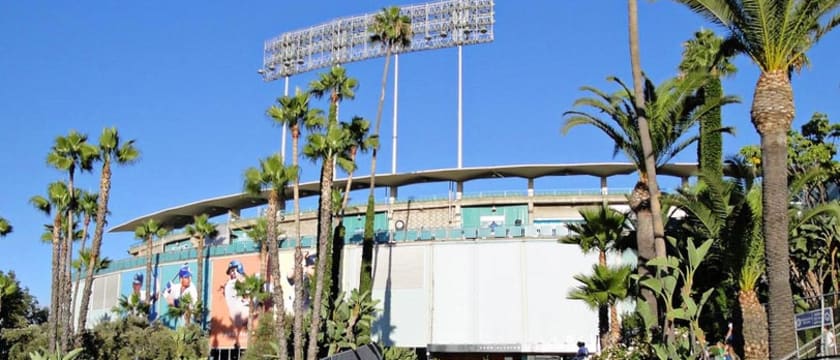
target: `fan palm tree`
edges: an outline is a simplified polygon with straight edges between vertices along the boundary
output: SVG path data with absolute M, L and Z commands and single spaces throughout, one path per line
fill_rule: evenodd
M 378 141 L 376 137 L 368 134 L 370 126 L 370 122 L 361 117 L 357 116 L 352 118 L 351 123 L 341 123 L 349 133 L 351 142 L 346 157 L 354 164 L 359 151 L 366 152 L 370 149 L 378 145 Z M 348 175 L 339 209 L 339 213 L 342 215 L 349 201 L 349 195 L 352 188 L 353 171 L 351 170 Z
M 625 231 L 629 230 L 626 225 L 627 215 L 602 204 L 599 208 L 585 208 L 578 210 L 583 219 L 583 223 L 573 223 L 566 225 L 572 234 L 560 239 L 562 243 L 578 245 L 584 253 L 588 253 L 592 251 L 597 251 L 599 256 L 599 264 L 606 266 L 606 255 L 620 239 Z
M 168 234 L 169 230 L 153 219 L 148 219 L 146 222 L 138 226 L 135 230 L 135 237 L 146 243 L 146 255 L 147 259 L 146 266 L 145 289 L 146 299 L 142 299 L 151 305 L 152 291 L 151 287 L 152 279 L 152 269 L 153 247 L 154 241 L 162 238 Z
M 113 307 L 112 311 L 123 316 L 129 316 L 141 319 L 146 320 L 150 309 L 149 304 L 142 300 L 138 294 L 131 294 L 127 296 L 122 294 L 119 298 L 117 304 Z
M 68 193 L 72 195 L 66 210 L 67 214 L 66 219 L 70 222 L 74 221 L 74 212 L 77 207 L 74 186 L 76 171 L 90 171 L 97 156 L 97 148 L 87 142 L 87 135 L 72 130 L 67 136 L 60 136 L 56 138 L 47 157 L 47 164 L 60 170 L 66 171 L 68 175 L 67 182 Z M 68 233 L 64 240 L 65 244 L 60 255 L 60 269 L 63 273 L 60 283 L 62 287 L 59 307 L 61 307 L 59 322 L 62 330 L 62 337 L 59 350 L 63 350 L 69 348 L 73 333 L 71 308 L 70 310 L 71 289 L 70 266 L 72 259 L 73 226 L 68 226 Z
M 86 247 L 86 241 L 89 236 L 88 231 L 90 223 L 96 216 L 97 204 L 99 195 L 96 193 L 91 193 L 87 191 L 81 191 L 78 201 L 78 209 L 82 218 L 82 227 L 81 244 L 78 250 L 84 250 Z
M 398 6 L 397 7 L 383 8 L 381 12 L 374 17 L 374 21 L 369 30 L 371 34 L 370 38 L 372 42 L 381 43 L 386 52 L 380 96 L 374 128 L 371 137 L 374 142 L 372 147 L 370 189 L 367 205 L 366 214 L 359 288 L 361 293 L 370 293 L 372 285 L 372 266 L 374 239 L 373 226 L 374 217 L 376 161 L 379 147 L 379 136 L 381 125 L 381 121 L 387 85 L 388 71 L 391 54 L 400 48 L 408 47 L 412 38 L 411 19 L 407 15 L 402 15 Z
M 100 257 L 104 227 L 107 222 L 106 218 L 109 213 L 108 205 L 112 180 L 112 164 L 123 165 L 131 164 L 137 161 L 140 155 L 139 150 L 134 146 L 135 140 L 122 141 L 116 128 L 104 128 L 100 136 L 98 147 L 98 157 L 102 162 L 99 186 L 99 195 L 96 212 L 96 222 L 91 247 L 91 254 L 89 267 L 93 267 Z M 86 324 L 86 316 L 92 291 L 93 276 L 91 272 L 87 276 L 82 296 L 82 303 L 79 320 L 79 329 L 84 329 Z M 150 297 L 149 286 L 151 278 L 147 277 L 146 294 Z M 81 346 L 81 337 L 77 341 L 77 346 Z
M 51 298 L 49 316 L 49 346 L 51 350 L 55 350 L 60 340 L 59 334 L 61 314 L 62 309 L 59 305 L 63 276 L 63 272 L 61 268 L 62 250 L 65 244 L 63 241 L 61 231 L 64 220 L 64 214 L 71 200 L 71 198 L 66 184 L 62 182 L 54 182 L 49 184 L 46 197 L 37 195 L 30 198 L 30 203 L 37 209 L 41 211 L 48 216 L 52 217 L 52 225 L 49 225 L 51 235 L 49 240 L 52 245 L 52 271 Z
M 0 217 L 0 236 L 5 236 L 9 234 L 13 231 L 13 227 L 12 226 L 7 219 Z
M 570 291 L 567 297 L 574 300 L 583 300 L 591 309 L 598 309 L 599 325 L 599 335 L 602 348 L 606 348 L 614 344 L 620 336 L 620 327 L 617 310 L 614 305 L 619 301 L 627 298 L 630 285 L 630 275 L 632 270 L 629 266 L 613 267 L 602 265 L 594 265 L 592 275 L 579 274 L 573 278 L 582 284 Z
M 702 29 L 694 34 L 693 38 L 687 41 L 684 45 L 683 57 L 678 69 L 684 74 L 689 73 L 698 73 L 704 75 L 708 75 L 708 79 L 699 91 L 701 95 L 716 98 L 723 95 L 721 78 L 732 75 L 736 72 L 736 67 L 730 61 L 732 54 L 725 53 L 721 47 L 723 40 L 710 30 Z M 721 112 L 719 108 L 702 117 L 699 126 L 701 135 L 697 148 L 698 160 L 701 171 L 708 172 L 717 177 L 723 177 L 723 159 L 722 138 L 720 133 L 705 134 L 705 129 L 716 129 L 722 127 Z
M 249 335 L 249 339 L 253 339 L 253 323 L 256 318 L 257 310 L 265 301 L 269 299 L 271 295 L 265 291 L 265 280 L 255 275 L 245 276 L 243 281 L 236 282 L 234 286 L 238 296 L 248 300 L 249 314 L 249 318 L 247 324 L 247 330 Z
M 274 281 L 272 300 L 279 310 L 275 317 L 276 331 L 277 336 L 282 342 L 286 340 L 284 320 L 285 309 L 281 282 L 280 266 L 278 259 L 278 211 L 288 183 L 297 177 L 297 167 L 284 165 L 279 155 L 272 155 L 260 161 L 260 168 L 250 167 L 245 172 L 244 186 L 245 192 L 253 196 L 262 196 L 264 188 L 267 188 L 268 195 L 267 220 L 267 243 L 269 250 L 269 263 L 271 277 Z M 284 349 L 280 360 L 286 360 L 288 356 Z
M 793 70 L 798 70 L 808 64 L 806 53 L 826 34 L 840 24 L 840 17 L 836 13 L 840 0 L 677 0 L 710 21 L 725 28 L 728 32 L 727 45 L 737 52 L 747 55 L 761 72 L 755 88 L 751 110 L 751 119 L 761 139 L 763 174 L 763 228 L 769 289 L 768 313 L 770 358 L 781 358 L 795 350 L 792 295 L 789 279 L 789 250 L 787 244 L 788 215 L 787 150 L 787 134 L 795 114 L 791 76 Z
M 310 129 L 314 126 L 323 123 L 323 111 L 309 107 L 309 94 L 296 89 L 295 97 L 284 96 L 277 100 L 280 106 L 272 106 L 268 111 L 269 115 L 277 122 L 288 127 L 292 138 L 292 167 L 298 167 L 299 161 L 299 142 L 302 126 Z M 295 236 L 296 242 L 294 258 L 295 262 L 293 273 L 294 284 L 300 284 L 303 276 L 302 260 L 303 262 L 300 223 L 300 210 L 299 177 L 293 180 L 293 192 L 295 220 Z M 295 286 L 294 317 L 293 331 L 294 335 L 294 360 L 302 360 L 303 356 L 303 286 Z
M 206 255 L 205 247 L 207 238 L 216 236 L 218 232 L 214 225 L 208 221 L 208 214 L 195 215 L 193 224 L 189 225 L 185 228 L 185 232 L 195 241 L 193 242 L 197 252 L 197 272 L 198 272 L 196 285 L 198 301 L 204 303 L 203 290 L 204 260 Z
M 269 248 L 267 242 L 267 221 L 265 217 L 259 217 L 251 227 L 246 231 L 246 235 L 256 243 L 259 245 L 260 273 L 259 271 L 260 276 L 266 277 L 268 269 L 267 264 Z
M 333 175 L 335 171 L 334 161 L 338 162 L 342 167 L 349 168 L 351 164 L 346 163 L 350 161 L 343 156 L 350 142 L 348 131 L 338 124 L 337 111 L 339 103 L 345 99 L 353 99 L 358 85 L 357 80 L 346 75 L 345 69 L 335 66 L 328 72 L 321 74 L 318 79 L 310 83 L 310 93 L 319 98 L 329 93 L 330 104 L 326 127 L 308 136 L 304 154 L 311 159 L 322 161 L 320 180 L 320 191 L 318 217 L 318 249 L 317 278 L 313 303 L 313 313 L 309 336 L 310 340 L 307 355 L 308 360 L 317 360 L 318 352 L 318 345 L 316 339 L 321 323 L 320 313 L 328 254 L 328 244 L 331 234 L 332 200 Z
M 644 108 L 638 108 L 635 93 L 616 77 L 608 78 L 619 86 L 619 92 L 609 94 L 591 86 L 582 87 L 592 96 L 577 99 L 573 105 L 577 107 L 586 106 L 596 111 L 590 112 L 575 110 L 563 113 L 567 117 L 561 131 L 566 134 L 572 128 L 582 125 L 594 126 L 610 138 L 614 144 L 613 156 L 621 151 L 637 167 L 639 179 L 630 197 L 629 204 L 636 217 L 636 233 L 639 261 L 642 265 L 659 254 L 653 241 L 653 221 L 658 218 L 653 211 L 650 181 L 654 176 L 649 170 L 664 165 L 680 152 L 700 138 L 696 135 L 688 135 L 699 119 L 707 113 L 726 104 L 737 102 L 737 98 L 730 96 L 718 98 L 701 98 L 695 91 L 704 83 L 705 77 L 690 74 L 686 77 L 667 80 L 656 87 L 649 79 L 645 81 Z M 639 123 L 643 112 L 651 123 L 649 134 L 653 148 L 653 158 L 655 165 L 647 167 Z M 651 309 L 652 314 L 656 314 L 656 299 L 648 289 L 643 289 L 642 294 Z M 640 265 L 637 269 L 642 276 L 651 269 Z M 709 132 L 731 132 L 730 128 L 709 129 Z

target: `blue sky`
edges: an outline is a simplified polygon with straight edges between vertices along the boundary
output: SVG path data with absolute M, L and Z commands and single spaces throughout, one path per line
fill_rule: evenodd
M 417 3 L 413 1 L 203 1 L 84 2 L 0 1 L 0 161 L 5 169 L 0 181 L 0 215 L 13 222 L 15 233 L 1 240 L 0 270 L 13 270 L 44 304 L 49 296 L 50 247 L 38 241 L 46 218 L 27 203 L 31 196 L 44 193 L 48 183 L 66 177 L 44 161 L 54 138 L 73 129 L 90 134 L 94 142 L 103 127 L 116 126 L 124 138 L 135 138 L 143 158 L 135 165 L 114 169 L 110 224 L 115 224 L 168 207 L 241 191 L 243 170 L 280 148 L 280 130 L 265 115 L 265 110 L 283 90 L 282 81 L 264 83 L 255 71 L 262 65 L 262 41 L 284 32 L 303 28 L 341 17 L 376 11 L 384 6 Z M 607 0 L 526 2 L 501 0 L 496 3 L 496 42 L 464 48 L 464 166 L 613 161 L 611 143 L 593 129 L 578 128 L 561 137 L 562 115 L 582 93 L 577 89 L 584 84 L 610 90 L 616 89 L 604 79 L 613 74 L 630 81 L 625 1 Z M 406 55 L 401 58 L 398 172 L 456 167 L 456 101 L 457 53 L 454 48 Z M 682 6 L 666 1 L 640 1 L 642 66 L 657 83 L 675 75 L 683 44 L 700 26 L 712 27 Z M 831 34 L 810 53 L 812 67 L 794 78 L 797 112 L 796 127 L 817 111 L 828 113 L 833 120 L 840 115 L 840 71 L 836 67 L 838 34 Z M 737 135 L 724 140 L 726 154 L 759 140 L 749 121 L 749 106 L 757 72 L 743 57 L 735 61 L 741 71 L 724 83 L 726 93 L 739 95 L 744 102 L 724 110 L 724 123 L 738 128 Z M 346 65 L 348 73 L 361 81 L 356 100 L 343 103 L 342 116 L 359 115 L 374 120 L 383 58 Z M 589 177 L 536 180 L 538 189 L 596 188 L 599 180 Z M 126 257 L 126 248 L 134 242 L 132 234 L 105 234 L 104 254 L 114 259 Z M 389 94 L 382 126 L 383 144 L 379 172 L 390 172 L 391 103 Z M 524 189 L 525 179 L 470 182 L 464 191 Z M 446 193 L 446 183 L 401 190 L 400 196 Z M 84 174 L 79 181 L 83 189 L 97 190 L 98 174 Z M 292 77 L 290 87 L 305 87 L 318 71 Z M 317 180 L 318 169 L 307 161 L 302 170 L 302 181 Z M 612 180 L 613 187 L 632 187 L 632 176 Z M 695 162 L 693 148 L 679 157 L 677 161 Z M 369 157 L 361 157 L 359 173 L 369 173 Z

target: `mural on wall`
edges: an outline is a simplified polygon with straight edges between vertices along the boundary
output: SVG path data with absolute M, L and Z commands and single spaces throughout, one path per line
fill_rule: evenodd
M 179 264 L 169 264 L 161 266 L 160 274 L 160 278 L 163 283 L 160 291 L 157 297 L 157 307 L 160 321 L 165 325 L 172 328 L 186 324 L 188 320 L 185 314 L 178 315 L 176 311 L 170 311 L 171 308 L 177 309 L 185 304 L 184 300 L 189 296 L 191 303 L 195 304 L 198 296 L 194 278 L 197 271 L 195 261 Z
M 242 348 L 247 347 L 248 339 L 248 323 L 254 321 L 251 300 L 238 295 L 235 286 L 237 282 L 244 281 L 246 276 L 253 275 L 258 272 L 260 265 L 258 254 L 244 254 L 239 256 L 221 258 L 212 260 L 211 271 L 211 279 L 209 285 L 211 302 L 216 305 L 210 308 L 210 344 L 212 348 Z
M 120 286 L 119 297 L 125 297 L 129 299 L 136 294 L 140 301 L 146 301 L 145 280 L 145 268 L 139 268 L 126 271 L 121 273 L 120 278 Z M 148 316 L 150 322 L 157 319 L 157 312 L 155 306 L 155 301 L 157 297 L 157 267 L 153 267 L 152 272 L 152 278 L 150 299 L 151 303 Z

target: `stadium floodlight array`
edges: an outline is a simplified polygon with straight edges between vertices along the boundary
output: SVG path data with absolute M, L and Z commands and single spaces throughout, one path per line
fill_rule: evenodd
M 271 81 L 320 68 L 384 56 L 386 51 L 381 44 L 370 42 L 370 28 L 378 12 L 353 17 L 343 18 L 305 29 L 286 33 L 266 41 L 264 45 L 264 60 L 263 67 L 260 71 L 265 81 Z M 493 0 L 446 0 L 400 7 L 401 13 L 410 17 L 413 34 L 411 45 L 407 48 L 397 48 L 395 53 L 401 53 L 493 42 L 494 8 Z

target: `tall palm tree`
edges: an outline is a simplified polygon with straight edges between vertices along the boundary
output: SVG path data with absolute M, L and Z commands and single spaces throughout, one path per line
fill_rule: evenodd
M 217 236 L 218 232 L 213 223 L 208 221 L 208 214 L 195 215 L 193 224 L 189 225 L 185 228 L 185 232 L 194 240 L 194 245 L 196 249 L 197 271 L 198 272 L 196 285 L 197 293 L 197 297 L 196 301 L 200 303 L 205 304 L 203 293 L 204 286 L 203 285 L 204 265 L 206 238 Z
M 159 240 L 168 234 L 169 230 L 153 219 L 149 219 L 144 223 L 138 226 L 135 230 L 135 237 L 145 242 L 146 244 L 146 252 L 147 262 L 146 260 L 145 289 L 146 299 L 142 299 L 151 305 L 152 293 L 151 283 L 153 282 L 152 277 L 153 244 L 155 240 Z
M 270 298 L 270 294 L 265 291 L 265 279 L 254 275 L 246 276 L 243 281 L 236 282 L 234 286 L 237 294 L 248 301 L 249 314 L 249 318 L 247 322 L 247 329 L 250 339 L 254 339 L 253 332 L 254 330 L 253 323 L 257 315 L 257 310 L 260 305 Z
M 725 53 L 721 47 L 724 40 L 708 29 L 702 29 L 694 34 L 694 37 L 684 44 L 683 57 L 678 69 L 683 73 L 693 73 L 708 74 L 709 76 L 706 82 L 700 90 L 701 95 L 715 98 L 723 95 L 723 90 L 721 78 L 732 75 L 736 72 L 736 67 L 730 61 L 732 54 Z M 704 134 L 705 129 L 716 129 L 722 127 L 721 111 L 718 109 L 707 114 L 700 120 L 700 140 L 697 147 L 698 160 L 701 171 L 708 172 L 719 178 L 723 178 L 723 157 L 722 138 L 720 133 Z
M 99 186 L 99 197 L 97 202 L 96 221 L 91 247 L 91 258 L 87 268 L 92 268 L 100 257 L 104 227 L 107 222 L 106 218 L 109 212 L 108 206 L 112 179 L 112 164 L 123 165 L 131 164 L 138 160 L 140 155 L 139 150 L 134 146 L 135 140 L 122 141 L 116 128 L 105 128 L 101 133 L 97 150 L 98 156 L 102 163 Z M 86 322 L 86 316 L 92 291 L 93 273 L 87 273 L 82 299 L 79 322 L 79 329 L 84 329 Z M 147 271 L 146 284 L 146 295 L 150 296 L 150 275 Z M 81 345 L 79 337 L 77 345 Z M 149 262 L 147 270 L 151 268 Z
M 408 47 L 412 38 L 411 19 L 407 15 L 402 15 L 398 6 L 397 7 L 383 8 L 381 12 L 374 17 L 374 21 L 369 30 L 371 34 L 370 38 L 372 42 L 381 43 L 386 52 L 380 96 L 374 128 L 371 137 L 374 141 L 373 145 L 371 161 L 370 191 L 367 204 L 361 268 L 360 273 L 360 292 L 369 294 L 372 286 L 372 266 L 374 239 L 373 226 L 374 217 L 376 161 L 379 147 L 379 136 L 387 83 L 389 63 L 392 53 L 402 47 Z
M 262 196 L 264 188 L 267 188 L 268 195 L 267 220 L 267 243 L 269 250 L 269 264 L 271 276 L 273 283 L 272 299 L 274 304 L 278 309 L 275 315 L 276 333 L 280 343 L 285 343 L 285 309 L 281 281 L 280 267 L 278 259 L 278 222 L 277 217 L 281 202 L 285 194 L 285 189 L 288 183 L 297 177 L 297 167 L 284 165 L 279 155 L 272 155 L 260 161 L 260 168 L 253 167 L 246 169 L 244 177 L 244 188 L 247 193 L 253 196 Z M 281 350 L 281 360 L 287 360 L 288 356 L 284 346 L 280 346 Z
M 60 136 L 56 138 L 47 157 L 47 164 L 68 173 L 67 184 L 68 192 L 71 196 L 67 209 L 67 220 L 73 223 L 76 204 L 74 185 L 76 170 L 83 171 L 90 171 L 97 154 L 97 149 L 87 142 L 87 135 L 71 130 L 67 136 Z M 68 234 L 64 239 L 65 244 L 60 255 L 60 269 L 63 273 L 61 280 L 62 294 L 59 299 L 61 308 L 59 321 L 62 329 L 62 339 L 60 349 L 63 350 L 70 347 L 70 342 L 74 333 L 72 324 L 71 293 L 70 265 L 72 260 L 73 225 L 67 227 Z
M 295 97 L 284 96 L 277 100 L 280 106 L 272 106 L 268 111 L 269 115 L 277 122 L 289 128 L 292 139 L 292 165 L 297 169 L 299 162 L 299 141 L 301 134 L 301 127 L 311 128 L 323 122 L 323 111 L 309 107 L 309 94 L 296 89 Z M 294 219 L 296 245 L 294 254 L 295 262 L 293 273 L 293 281 L 297 284 L 302 284 L 303 272 L 303 260 L 300 223 L 300 209 L 299 178 L 295 177 L 293 181 Z M 303 360 L 303 322 L 304 304 L 303 300 L 304 292 L 303 286 L 295 286 L 294 313 L 294 323 L 293 327 L 294 337 L 294 360 Z
M 91 193 L 87 191 L 81 191 L 78 201 L 78 209 L 82 218 L 82 227 L 81 244 L 78 250 L 82 250 L 86 249 L 86 241 L 89 236 L 88 233 L 90 222 L 95 218 L 98 205 L 98 199 L 99 195 L 96 193 Z
M 629 200 L 631 209 L 636 217 L 637 250 L 640 264 L 644 264 L 658 254 L 653 242 L 653 221 L 658 218 L 652 208 L 652 196 L 650 182 L 653 177 L 649 170 L 664 165 L 680 152 L 700 138 L 696 135 L 689 136 L 691 130 L 705 114 L 724 105 L 738 101 L 733 96 L 701 99 L 695 91 L 704 83 L 705 77 L 690 74 L 686 77 L 670 79 L 655 87 L 648 78 L 645 83 L 645 108 L 638 108 L 635 93 L 618 78 L 608 78 L 619 86 L 619 92 L 610 94 L 590 86 L 582 87 L 590 96 L 575 100 L 575 107 L 591 107 L 592 112 L 573 110 L 563 114 L 567 117 L 561 131 L 566 134 L 571 128 L 582 125 L 594 126 L 610 138 L 615 145 L 613 155 L 622 152 L 635 165 L 639 174 L 639 179 Z M 639 126 L 642 112 L 646 114 L 651 124 L 650 135 L 655 165 L 648 167 Z M 656 314 L 656 298 L 648 289 L 643 289 L 642 294 L 652 313 Z M 640 265 L 637 269 L 641 276 L 652 270 Z M 731 128 L 709 129 L 709 132 L 731 132 Z
M 13 227 L 12 226 L 7 219 L 0 217 L 0 236 L 5 236 L 9 234 L 13 231 Z
M 313 302 L 313 316 L 310 324 L 309 345 L 307 352 L 307 359 L 314 360 L 318 358 L 318 347 L 317 336 L 321 323 L 320 309 L 322 301 L 327 261 L 329 257 L 327 253 L 331 231 L 333 174 L 335 170 L 334 161 L 344 164 L 349 160 L 341 156 L 350 142 L 349 135 L 346 130 L 338 124 L 337 111 L 339 103 L 345 99 L 353 99 L 358 85 L 357 80 L 346 75 L 345 69 L 335 66 L 328 72 L 320 74 L 319 79 L 310 83 L 310 93 L 319 98 L 329 93 L 330 104 L 326 127 L 320 132 L 313 133 L 308 136 L 304 152 L 307 157 L 322 161 L 320 180 L 320 191 L 318 215 L 318 250 L 317 277 Z
M 602 349 L 614 345 L 620 335 L 620 325 L 618 321 L 618 314 L 615 305 L 618 301 L 626 299 L 630 285 L 630 275 L 632 270 L 629 266 L 611 267 L 599 264 L 593 266 L 593 273 L 589 275 L 579 274 L 573 278 L 582 284 L 570 291 L 567 298 L 577 300 L 583 300 L 591 309 L 598 309 L 599 325 L 599 335 Z
M 378 146 L 378 139 L 372 135 L 368 135 L 370 124 L 366 119 L 357 116 L 352 118 L 351 123 L 341 123 L 350 134 L 351 143 L 346 156 L 354 164 L 359 151 L 366 152 L 373 147 Z M 339 208 L 341 216 L 348 205 L 349 195 L 352 188 L 353 171 L 351 170 L 348 175 L 342 200 Z
M 251 228 L 246 231 L 246 235 L 252 240 L 259 245 L 259 252 L 260 266 L 259 275 L 266 279 L 268 270 L 267 264 L 269 248 L 267 242 L 267 221 L 265 217 L 259 217 Z
M 788 227 L 787 136 L 795 112 L 791 82 L 792 71 L 800 69 L 808 63 L 806 52 L 840 23 L 840 17 L 836 13 L 840 0 L 677 0 L 710 21 L 725 28 L 728 32 L 727 45 L 748 56 L 761 71 L 755 88 L 751 110 L 751 119 L 761 138 L 763 177 L 763 228 L 769 289 L 768 313 L 770 358 L 781 358 L 795 350 L 794 313 L 788 263 L 789 259 L 787 232 Z
M 52 271 L 51 294 L 49 317 L 49 346 L 51 350 L 55 350 L 61 340 L 60 331 L 61 307 L 58 305 L 61 298 L 61 289 L 63 277 L 63 272 L 61 268 L 62 258 L 61 256 L 64 245 L 61 232 L 65 212 L 71 201 L 71 197 L 66 184 L 62 182 L 53 182 L 48 185 L 47 193 L 47 197 L 37 195 L 30 198 L 30 202 L 35 208 L 52 217 L 52 224 L 47 226 L 51 233 L 50 239 L 52 246 Z

